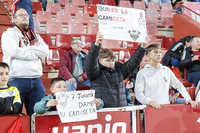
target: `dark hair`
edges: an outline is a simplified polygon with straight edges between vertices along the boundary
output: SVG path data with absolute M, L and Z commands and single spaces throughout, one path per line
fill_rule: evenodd
M 105 48 L 100 52 L 99 57 L 99 59 L 107 58 L 114 59 L 116 58 L 114 52 L 108 49 L 109 48 Z
M 80 39 L 73 39 L 71 42 L 71 44 L 72 44 L 76 43 L 73 41 L 78 40 Z
M 52 78 L 50 85 L 51 83 L 51 87 L 53 87 L 55 84 L 56 83 L 60 81 L 64 81 L 64 82 L 66 81 L 62 78 L 54 78 L 53 80 Z
M 199 38 L 199 36 L 194 36 L 192 37 L 190 42 L 193 42 L 194 40 L 194 38 Z
M 8 64 L 4 62 L 0 62 L 0 67 L 7 68 L 10 70 L 9 65 Z
M 147 49 L 146 54 L 147 54 L 151 53 L 149 52 L 155 49 L 161 49 L 161 47 L 157 44 L 152 44 L 148 46 Z
M 16 18 L 16 14 L 18 10 L 22 9 L 25 10 L 24 8 L 17 8 L 15 12 L 13 14 L 13 18 Z
M 189 35 L 185 37 L 185 41 L 189 43 L 190 42 L 191 42 L 192 37 L 193 36 Z

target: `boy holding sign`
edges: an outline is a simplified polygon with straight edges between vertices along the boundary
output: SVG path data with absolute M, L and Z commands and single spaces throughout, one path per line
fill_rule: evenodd
M 56 93 L 59 92 L 63 92 L 67 91 L 67 88 L 65 80 L 61 78 L 53 78 L 51 82 L 51 86 L 50 90 L 53 94 L 52 95 L 48 95 L 45 97 L 41 99 L 41 101 L 36 103 L 34 107 L 34 112 L 38 114 L 41 114 L 46 112 L 47 111 L 56 111 L 56 106 L 58 103 L 58 101 L 56 99 Z M 97 109 L 99 109 L 103 107 L 104 105 L 102 100 L 100 99 L 96 99 L 95 97 L 94 101 L 96 105 Z

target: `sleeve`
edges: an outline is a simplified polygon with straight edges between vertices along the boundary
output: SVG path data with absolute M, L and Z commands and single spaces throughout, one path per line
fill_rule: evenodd
M 175 43 L 171 46 L 169 50 L 171 50 L 171 52 L 169 52 L 174 54 L 170 56 L 173 56 L 174 58 L 178 58 L 180 61 L 181 57 L 181 54 L 179 53 L 179 49 L 180 51 L 183 44 L 182 42 L 178 42 L 180 43 Z
M 94 41 L 89 51 L 86 62 L 85 66 L 86 68 L 86 72 L 89 80 L 93 80 L 99 77 L 99 73 L 100 71 L 98 62 L 98 58 L 100 51 L 101 45 L 100 43 L 97 47 L 94 43 L 95 43 Z
M 134 70 L 136 70 L 142 60 L 144 55 L 146 51 L 146 49 L 145 49 L 140 46 L 138 46 L 137 50 L 136 50 L 129 60 L 120 66 L 121 68 L 122 74 L 123 72 L 124 79 L 125 79 L 132 73 L 133 73 Z
M 183 96 L 186 101 L 189 100 L 191 100 L 191 98 L 187 91 L 186 90 L 186 89 L 181 82 L 177 79 L 172 71 L 168 68 L 167 68 L 169 72 L 170 76 L 170 85 L 175 89 L 177 89 L 179 93 Z
M 46 107 L 46 103 L 50 100 L 53 99 L 52 95 L 48 95 L 48 96 L 42 98 L 41 101 L 37 102 L 34 107 L 34 112 L 38 114 L 42 114 L 49 110 L 51 107 Z
M 184 68 L 189 67 L 191 64 L 192 66 L 193 60 L 192 62 L 192 57 L 189 56 L 189 52 L 187 51 L 185 51 L 182 58 L 180 62 L 180 66 Z
M 16 41 L 20 39 L 18 38 L 16 38 L 16 34 L 15 36 L 13 32 L 9 32 L 7 31 L 3 33 L 2 36 L 2 48 L 4 53 L 4 51 L 11 57 L 12 57 L 23 60 L 38 60 L 38 56 L 37 56 L 32 52 L 26 49 L 19 47 L 19 41 Z
M 17 88 L 15 88 L 15 90 L 16 94 L 14 99 L 13 102 L 12 106 L 13 108 L 13 113 L 19 113 L 23 110 L 20 109 L 22 109 L 22 105 L 21 101 L 20 94 Z
M 195 90 L 195 96 L 196 96 L 195 100 L 196 102 L 200 102 L 200 89 L 199 91 L 200 87 L 200 82 L 198 82 L 198 84 Z
M 104 103 L 102 99 L 98 98 L 97 98 L 101 103 L 102 104 L 98 107 L 95 108 L 98 110 L 104 107 Z
M 59 65 L 59 74 L 61 74 L 63 79 L 66 80 L 71 79 L 69 78 L 73 78 L 72 74 L 71 73 L 68 69 L 68 58 L 70 58 L 66 56 L 66 52 L 63 52 L 61 55 Z
M 12 104 L 10 101 L 9 103 L 5 104 L 1 104 L 0 107 L 0 114 L 12 114 L 11 108 Z
M 43 58 L 47 56 L 48 56 L 49 52 L 49 47 L 48 46 L 38 34 L 37 39 L 38 37 L 38 43 L 37 41 L 36 45 L 27 47 L 25 47 L 25 49 L 33 53 L 38 57 Z
M 141 71 L 139 71 L 136 77 L 135 90 L 135 96 L 138 101 L 143 104 L 148 105 L 149 105 L 149 104 L 152 100 L 151 99 L 146 97 L 144 94 L 145 83 L 142 73 L 141 75 Z

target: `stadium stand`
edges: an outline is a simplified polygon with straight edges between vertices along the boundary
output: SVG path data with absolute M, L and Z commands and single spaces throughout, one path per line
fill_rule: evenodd
M 84 24 L 84 25 L 88 25 L 86 24 L 90 22 L 90 17 L 88 13 L 76 13 L 75 18 L 75 22 L 80 22 Z
M 101 45 L 101 49 L 106 48 L 111 49 L 109 50 L 116 51 L 125 50 L 125 48 L 121 48 L 119 45 L 118 41 L 112 40 L 102 40 Z
M 116 6 L 115 0 L 104 0 L 104 5 Z
M 55 36 L 55 35 L 64 33 L 62 25 L 62 23 L 60 22 L 48 21 L 46 24 L 45 33 L 50 34 L 53 36 Z
M 96 15 L 97 13 L 96 6 L 92 6 L 86 5 L 83 7 L 83 13 L 88 13 L 90 17 L 93 17 L 95 13 Z
M 188 93 L 189 93 L 192 100 L 195 100 L 195 91 L 196 87 L 190 87 L 192 88 L 188 88 Z
M 54 45 L 53 47 L 52 42 L 50 34 L 40 33 L 39 35 L 43 38 L 44 42 L 50 47 L 48 48 L 54 48 Z
M 32 2 L 32 13 L 35 14 L 36 14 L 37 11 L 43 11 L 42 7 L 42 3 L 40 2 Z
M 96 35 L 96 34 L 98 30 L 98 23 L 93 23 L 91 22 L 87 24 L 87 34 L 91 34 Z
M 123 7 L 132 8 L 132 6 L 130 2 L 131 1 L 119 1 L 119 7 Z
M 86 4 L 85 5 L 85 0 L 72 0 L 72 5 L 78 5 L 78 7 L 82 7 L 83 8 Z
M 176 42 L 175 38 L 173 37 L 163 37 L 161 43 L 161 48 L 165 48 L 167 51 L 171 46 L 172 44 Z
M 67 23 L 72 22 L 71 14 L 67 12 L 57 12 L 56 15 L 56 22 L 61 22 L 63 24 L 69 24 Z
M 77 22 L 69 22 L 68 25 L 67 32 L 68 34 L 72 34 L 74 36 L 79 36 L 83 34 L 86 34 L 84 28 L 83 23 Z
M 65 6 L 65 4 L 69 4 L 69 0 L 59 0 L 59 4 L 62 6 Z
M 61 12 L 61 7 L 59 3 L 47 3 L 46 11 L 52 12 L 50 13 L 55 15 L 57 12 Z
M 73 39 L 72 35 L 68 34 L 60 34 L 56 35 L 55 41 L 55 45 L 57 48 L 58 49 L 68 50 L 71 46 L 71 42 Z
M 96 6 L 96 4 L 101 4 L 101 1 L 99 0 L 89 0 L 88 3 L 89 6 Z
M 47 11 L 38 11 L 36 12 L 36 16 L 35 20 L 41 23 L 46 23 L 48 21 L 52 21 L 52 19 L 51 12 Z
M 131 56 L 129 51 L 127 50 L 120 50 L 118 54 L 118 62 L 125 63 Z
M 158 3 L 154 2 L 148 2 L 148 9 L 157 9 L 155 10 L 160 11 L 160 9 Z
M 40 26 L 40 22 L 39 22 L 35 20 L 34 21 L 34 32 L 37 33 L 41 33 Z
M 65 4 L 65 12 L 69 12 L 71 15 L 75 16 L 76 13 L 79 13 L 79 10 L 78 5 Z
M 85 43 L 84 44 L 83 49 L 85 49 L 89 50 L 92 44 L 96 39 L 96 35 L 81 35 L 80 38 L 81 42 Z
M 133 6 L 135 9 L 139 9 L 146 10 L 146 9 L 145 5 L 143 1 L 135 1 Z

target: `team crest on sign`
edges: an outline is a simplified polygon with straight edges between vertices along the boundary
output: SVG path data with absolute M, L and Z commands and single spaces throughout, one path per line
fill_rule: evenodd
M 134 30 L 129 30 L 128 33 L 129 33 L 131 38 L 135 41 L 138 39 L 140 34 L 141 34 L 140 31 Z

